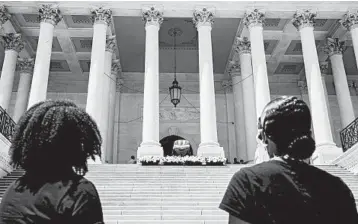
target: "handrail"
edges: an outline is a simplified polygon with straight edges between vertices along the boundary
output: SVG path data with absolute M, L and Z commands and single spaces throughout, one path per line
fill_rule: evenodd
M 0 106 L 0 133 L 7 139 L 11 142 L 11 139 L 14 132 L 16 123 L 13 120 L 7 112 Z
M 342 146 L 344 153 L 333 161 L 332 160 L 332 164 L 336 165 L 350 171 L 354 173 L 358 173 L 358 149 L 357 145 L 358 141 L 358 118 L 357 118 L 341 131 L 340 134 Z
M 340 136 L 343 150 L 344 152 L 351 148 L 351 147 L 357 143 L 358 143 L 358 118 L 357 118 L 353 121 L 340 132 Z

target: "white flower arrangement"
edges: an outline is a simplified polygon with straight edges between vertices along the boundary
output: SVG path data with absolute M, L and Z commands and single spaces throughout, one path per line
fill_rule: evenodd
M 183 156 L 185 157 L 175 156 L 158 157 L 152 156 L 144 156 L 139 158 L 140 163 L 143 165 L 157 165 L 161 164 L 166 165 L 224 165 L 226 162 L 226 158 L 222 157 L 209 157 L 189 156 Z
M 223 165 L 225 164 L 227 159 L 223 157 L 206 157 L 205 160 L 206 160 L 206 164 L 213 165 Z
M 139 158 L 139 162 L 143 165 L 158 165 L 161 160 L 161 157 L 153 156 L 144 156 Z

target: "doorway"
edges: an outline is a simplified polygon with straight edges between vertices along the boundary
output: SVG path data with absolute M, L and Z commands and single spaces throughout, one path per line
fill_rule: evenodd
M 169 135 L 171 136 L 164 137 L 164 138 L 160 140 L 160 144 L 162 145 L 164 153 L 164 156 L 172 156 L 172 152 L 174 143 L 176 140 L 186 140 L 186 139 L 176 135 Z M 193 155 L 193 152 L 191 144 L 190 145 L 190 155 Z

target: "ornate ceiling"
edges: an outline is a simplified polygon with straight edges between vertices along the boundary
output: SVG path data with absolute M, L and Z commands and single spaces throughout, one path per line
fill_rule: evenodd
M 82 91 L 86 93 L 92 43 L 92 23 L 88 12 L 74 3 L 61 3 L 59 7 L 63 13 L 63 20 L 55 27 L 51 60 L 49 91 L 70 92 Z M 187 9 L 198 3 L 192 2 L 185 5 L 173 2 L 171 3 L 162 3 L 170 12 L 164 14 L 164 21 L 159 32 L 160 62 L 161 77 L 166 81 L 172 79 L 174 61 L 173 37 L 169 35 L 169 30 L 173 28 L 180 30 L 181 34 L 176 40 L 177 67 L 178 79 L 183 82 L 198 82 L 198 36 Z M 274 13 L 275 7 L 266 3 L 266 24 L 264 28 L 264 43 L 268 72 L 269 76 L 278 75 L 304 75 L 304 67 L 299 33 L 289 20 L 293 15 L 293 8 L 290 4 L 286 6 L 280 3 L 271 3 L 277 5 L 277 9 L 281 13 Z M 107 34 L 116 35 L 117 46 L 116 57 L 121 59 L 122 75 L 125 79 L 143 82 L 143 78 L 145 55 L 145 28 L 140 13 L 141 3 L 113 3 L 105 2 L 101 4 L 113 9 L 113 22 Z M 234 52 L 235 36 L 249 36 L 248 30 L 244 27 L 241 14 L 245 9 L 239 8 L 235 17 L 233 7 L 238 7 L 237 3 L 229 2 L 210 2 L 210 4 L 215 5 L 217 13 L 212 30 L 212 44 L 215 80 L 227 79 L 228 73 L 229 61 L 238 59 Z M 347 75 L 358 75 L 358 73 L 350 36 L 344 28 L 339 25 L 339 17 L 337 11 L 343 16 L 345 10 L 342 5 L 334 4 L 326 5 L 320 10 L 324 11 L 316 21 L 315 36 L 320 60 L 327 60 L 326 55 L 320 51 L 325 43 L 325 38 L 330 35 L 346 41 L 348 47 L 343 56 Z M 26 51 L 30 56 L 35 57 L 40 26 L 36 12 L 37 3 L 30 3 L 6 2 L 5 5 L 11 14 L 11 25 L 15 31 L 22 33 L 26 44 Z M 1 68 L 4 55 L 4 50 L 1 45 L 0 54 L 0 68 Z M 358 8 L 358 2 L 345 3 L 345 5 Z M 297 2 L 292 4 L 302 8 L 303 3 Z M 57 83 L 69 83 L 65 88 Z M 243 6 L 252 4 L 244 2 Z M 178 12 L 183 9 L 182 15 Z

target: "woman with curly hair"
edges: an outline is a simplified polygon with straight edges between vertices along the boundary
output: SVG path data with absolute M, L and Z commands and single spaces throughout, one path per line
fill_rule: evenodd
M 94 185 L 83 177 L 88 170 L 87 159 L 101 156 L 101 137 L 96 124 L 85 111 L 68 100 L 54 101 L 48 100 L 34 105 L 22 116 L 17 124 L 10 149 L 12 164 L 15 168 L 21 167 L 25 170 L 25 174 L 13 183 L 7 190 L 0 204 L 0 224 L 55 223 L 74 223 L 98 224 L 103 223 L 103 217 L 100 199 L 97 191 Z
M 311 136 L 311 117 L 309 109 L 305 102 L 294 97 L 280 97 L 268 103 L 261 116 L 261 139 L 266 147 L 271 160 L 253 166 L 240 169 L 232 178 L 228 186 L 225 194 L 219 207 L 230 214 L 230 223 L 235 224 L 353 224 L 358 224 L 358 216 L 355 201 L 351 191 L 341 179 L 307 163 L 307 161 L 312 155 L 315 149 L 315 142 Z

